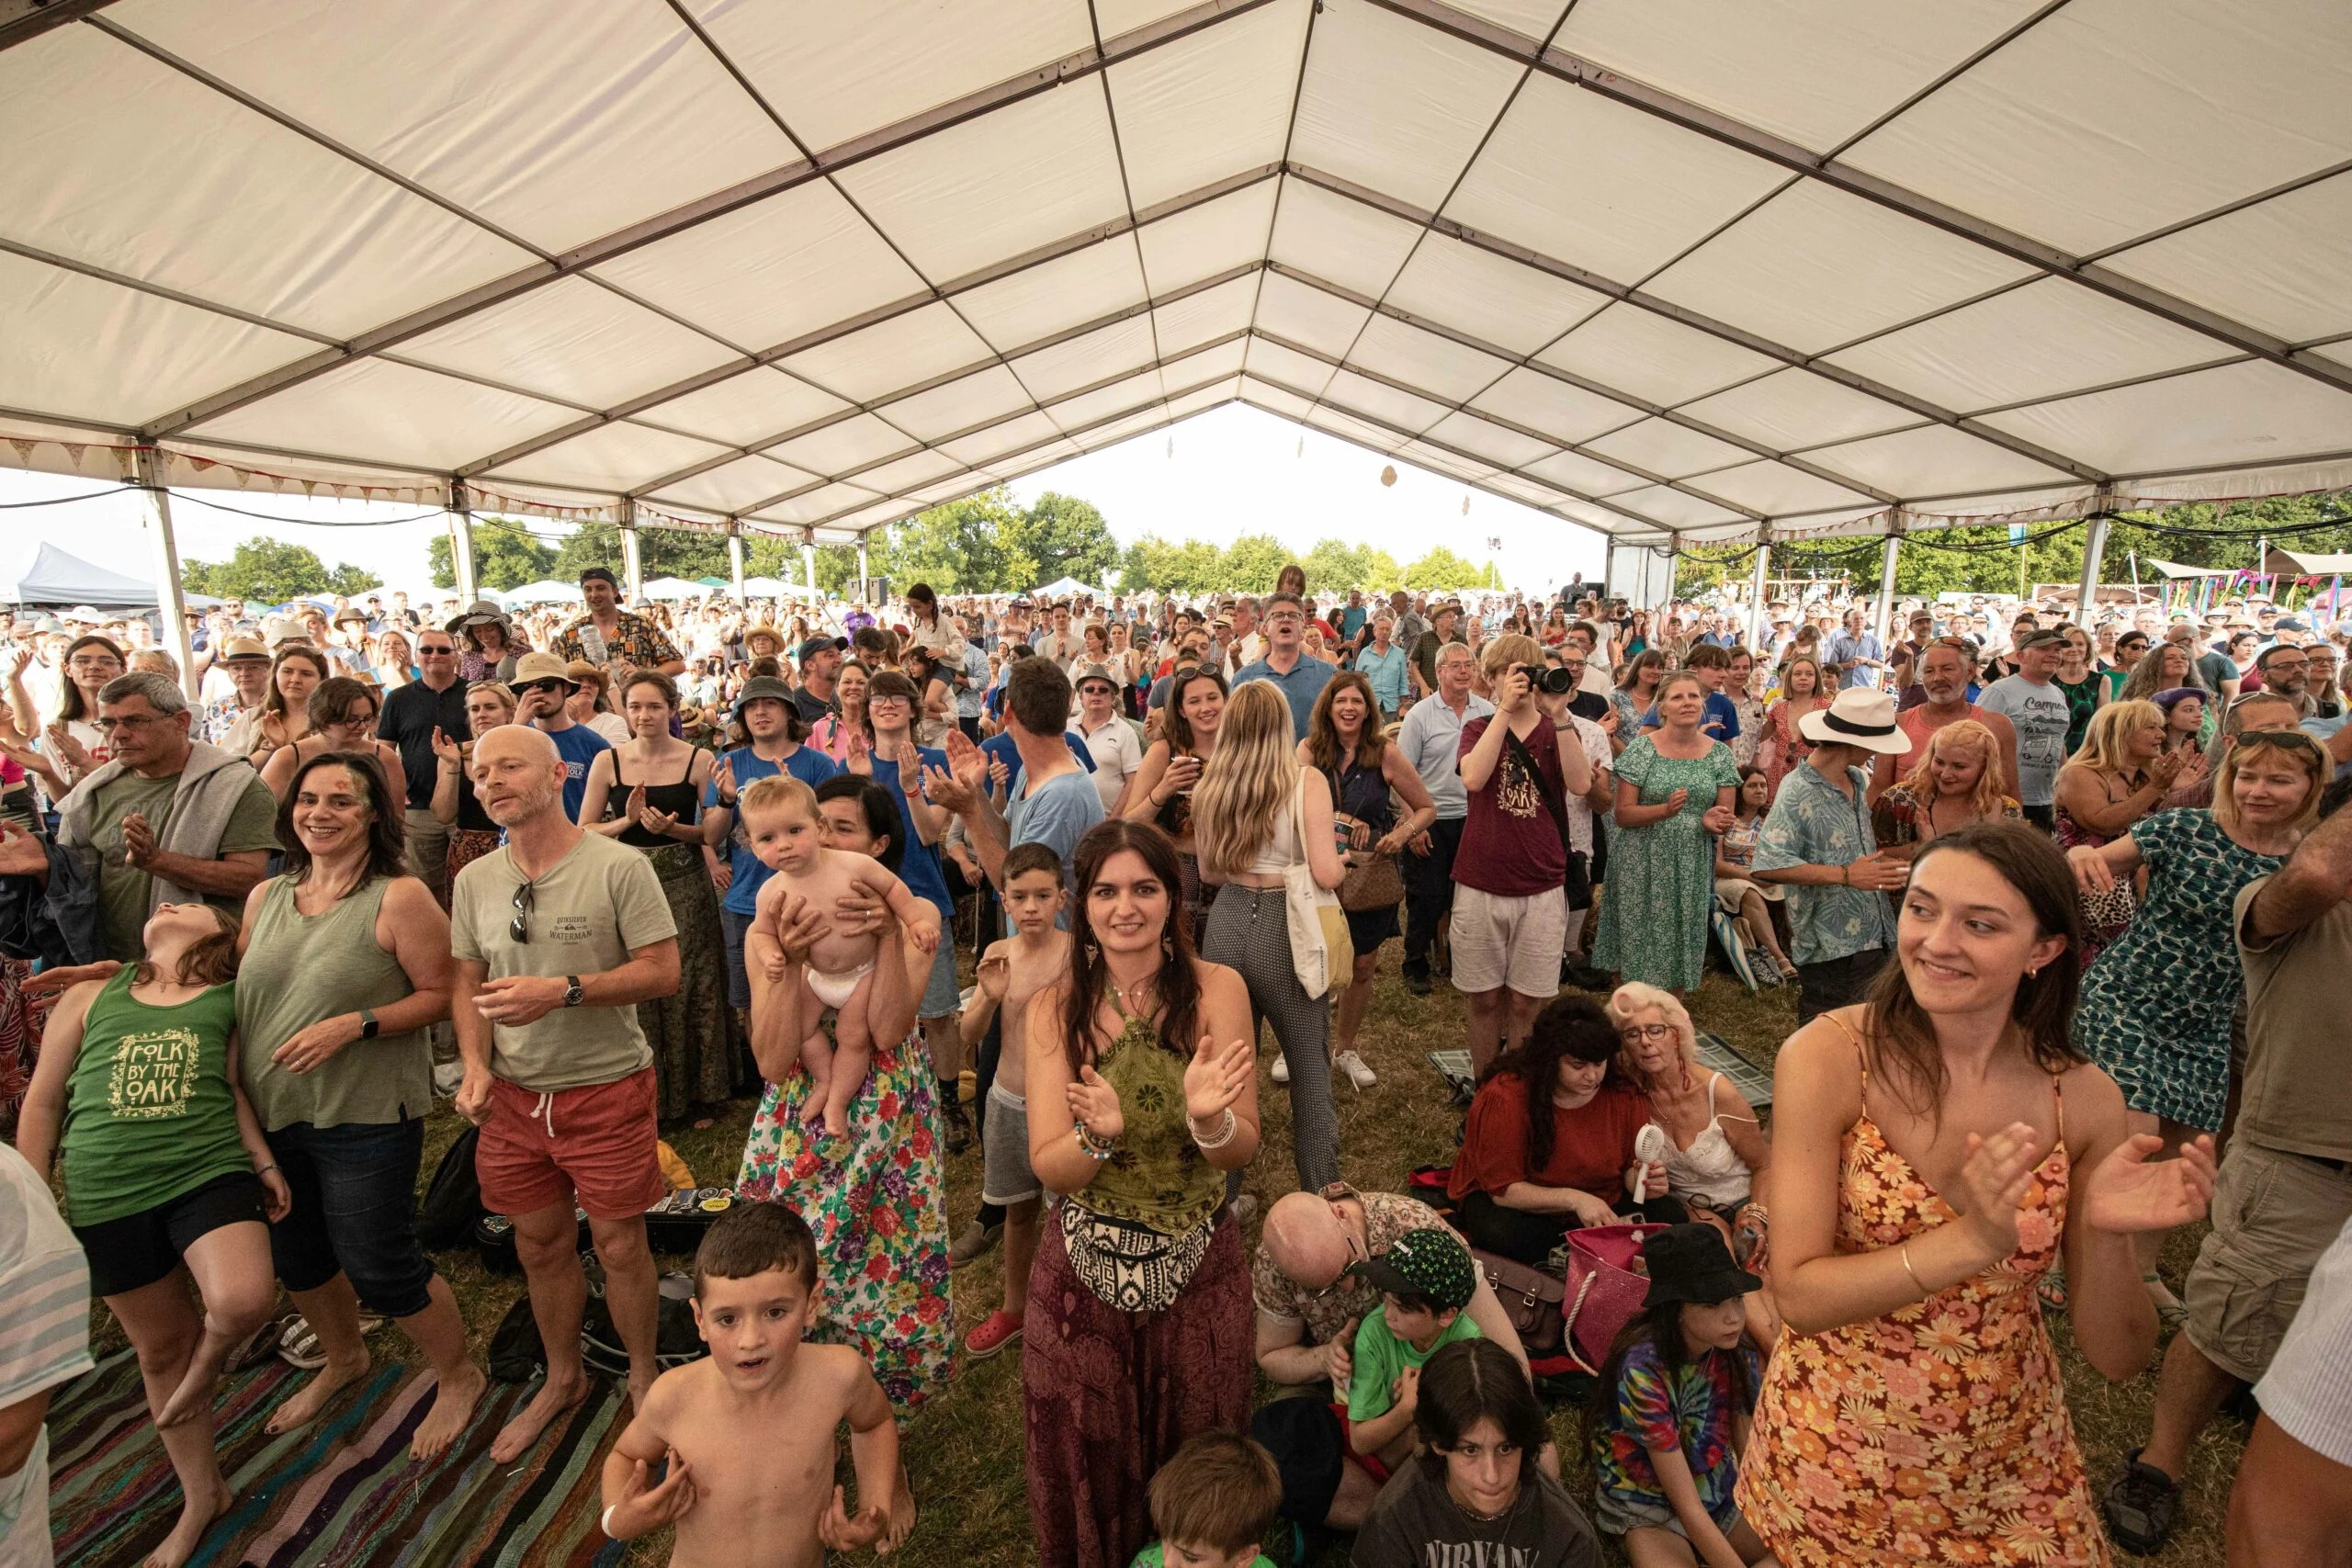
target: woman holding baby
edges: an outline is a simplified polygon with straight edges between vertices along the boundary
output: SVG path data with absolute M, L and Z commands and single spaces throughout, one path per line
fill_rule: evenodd
M 771 983 L 763 965 L 750 964 L 753 1051 L 765 1085 L 735 1183 L 741 1197 L 785 1201 L 805 1217 L 817 1239 L 824 1317 L 810 1337 L 859 1347 L 901 1417 L 945 1385 L 955 1331 L 949 1303 L 944 1179 L 936 1088 L 915 1018 L 934 962 L 890 915 L 877 886 L 823 909 L 787 900 L 780 909 L 775 934 L 786 964 L 783 976 Z M 863 930 L 879 942 L 865 1006 L 874 1044 L 869 1070 L 856 1089 L 842 1136 L 808 1125 L 813 1082 L 801 1060 L 802 1043 L 820 1023 L 805 973 L 820 937 Z M 831 849 L 869 856 L 885 871 L 899 872 L 906 852 L 900 810 L 890 791 L 865 775 L 843 774 L 824 781 L 816 790 L 823 842 Z
M 1227 1208 L 1227 1175 L 1247 1167 L 1261 1141 L 1248 991 L 1238 973 L 1193 957 L 1175 846 L 1152 825 L 1114 819 L 1089 830 L 1075 850 L 1070 974 L 1030 1004 L 1027 1034 L 1029 1155 L 1037 1179 L 1063 1198 L 1041 1237 L 1029 1290 L 1023 1370 L 1028 1493 L 1039 1562 L 1050 1568 L 1123 1568 L 1153 1536 L 1146 1483 L 1184 1440 L 1207 1429 L 1242 1429 L 1253 1382 L 1251 1297 L 1239 1222 Z

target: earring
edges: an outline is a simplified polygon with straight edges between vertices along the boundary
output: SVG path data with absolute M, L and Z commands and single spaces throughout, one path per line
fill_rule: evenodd
M 1090 964 L 1095 962 L 1100 956 L 1099 945 L 1091 940 L 1082 945 L 1082 950 L 1086 960 Z

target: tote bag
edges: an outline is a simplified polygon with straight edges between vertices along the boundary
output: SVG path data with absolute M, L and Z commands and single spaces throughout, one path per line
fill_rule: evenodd
M 1336 982 L 1351 975 L 1354 953 L 1345 913 L 1335 892 L 1317 885 L 1306 857 L 1307 832 L 1304 817 L 1304 792 L 1308 771 L 1301 768 L 1291 807 L 1298 858 L 1284 869 L 1284 903 L 1294 972 L 1310 999 L 1323 998 Z

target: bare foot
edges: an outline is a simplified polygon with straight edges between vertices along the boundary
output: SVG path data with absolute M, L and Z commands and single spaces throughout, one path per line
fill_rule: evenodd
M 209 1529 L 229 1511 L 234 1502 L 234 1493 L 224 1487 L 209 1502 L 198 1496 L 187 1497 L 181 1516 L 169 1536 L 143 1561 L 142 1568 L 181 1568 L 194 1553 Z
M 511 1463 L 532 1447 L 550 1423 L 581 1401 L 586 1391 L 585 1379 L 576 1377 L 566 1383 L 548 1380 L 528 1404 L 504 1426 L 492 1446 L 489 1455 L 494 1464 Z
M 300 1428 L 320 1416 L 339 1390 L 366 1374 L 372 1363 L 364 1349 L 358 1359 L 344 1364 L 333 1359 L 316 1372 L 308 1384 L 273 1411 L 266 1426 L 266 1433 L 276 1435 Z
M 464 1431 L 488 1382 L 484 1372 L 469 1360 L 454 1379 L 441 1382 L 435 1390 L 433 1405 L 411 1438 L 411 1458 L 423 1463 L 437 1460 Z
M 918 1512 L 908 1474 L 902 1462 L 893 1492 L 891 1512 L 892 1519 L 891 1534 L 900 1545 L 910 1536 L 918 1521 Z
M 215 1333 L 209 1325 L 201 1334 L 198 1346 L 190 1358 L 179 1385 L 154 1418 L 159 1429 L 173 1427 L 201 1414 L 209 1414 L 222 1367 L 231 1349 L 243 1341 L 243 1335 L 232 1338 Z

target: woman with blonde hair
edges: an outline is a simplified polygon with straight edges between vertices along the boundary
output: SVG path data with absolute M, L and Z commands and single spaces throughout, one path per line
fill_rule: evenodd
M 430 807 L 436 819 L 448 828 L 446 886 L 453 885 L 458 873 L 474 861 L 499 849 L 503 832 L 488 816 L 475 795 L 469 771 L 473 741 L 451 738 L 436 727 L 432 741 L 438 772 Z M 465 707 L 470 734 L 477 739 L 495 728 L 514 723 L 518 700 L 513 689 L 499 680 L 482 679 L 467 683 Z
M 1776 798 L 1779 782 L 1810 755 L 1814 744 L 1802 734 L 1799 720 L 1815 709 L 1826 707 L 1834 696 L 1817 655 L 1805 649 L 1793 654 L 1782 668 L 1780 696 L 1766 712 L 1768 734 L 1758 752 L 1757 762 L 1763 769 L 1770 795 Z
M 1251 682 L 1235 688 L 1224 705 L 1215 746 L 1193 795 L 1192 821 L 1203 882 L 1216 887 L 1202 956 L 1238 970 L 1248 987 L 1253 1020 L 1271 1020 L 1289 1076 L 1295 1158 L 1302 1189 L 1315 1190 L 1339 1179 L 1339 1134 L 1329 1077 L 1329 993 L 1311 997 L 1295 975 L 1286 908 L 1285 873 L 1303 862 L 1320 888 L 1337 889 L 1346 872 L 1335 840 L 1330 790 L 1298 763 L 1288 702 L 1272 682 Z
M 1990 728 L 1975 719 L 1960 719 L 1928 733 L 1906 777 L 1884 790 L 1871 807 L 1875 838 L 1880 849 L 1920 845 L 1973 821 L 2021 818 L 2021 806 L 2007 792 L 2000 746 Z
M 2178 781 L 2193 780 L 2205 764 L 2201 752 L 2165 752 L 2165 715 L 2155 703 L 2135 698 L 2112 701 L 2094 715 L 2081 747 L 2060 769 L 2053 786 L 2054 836 L 2062 849 L 2103 847 L 2164 805 L 2167 794 Z M 2133 915 L 2134 897 L 2129 880 L 2084 903 L 2085 936 L 2078 961 L 2086 968 L 2103 948 L 2120 935 Z
M 413 646 L 408 635 L 398 627 L 387 626 L 371 639 L 368 649 L 374 681 L 384 695 L 417 679 Z

